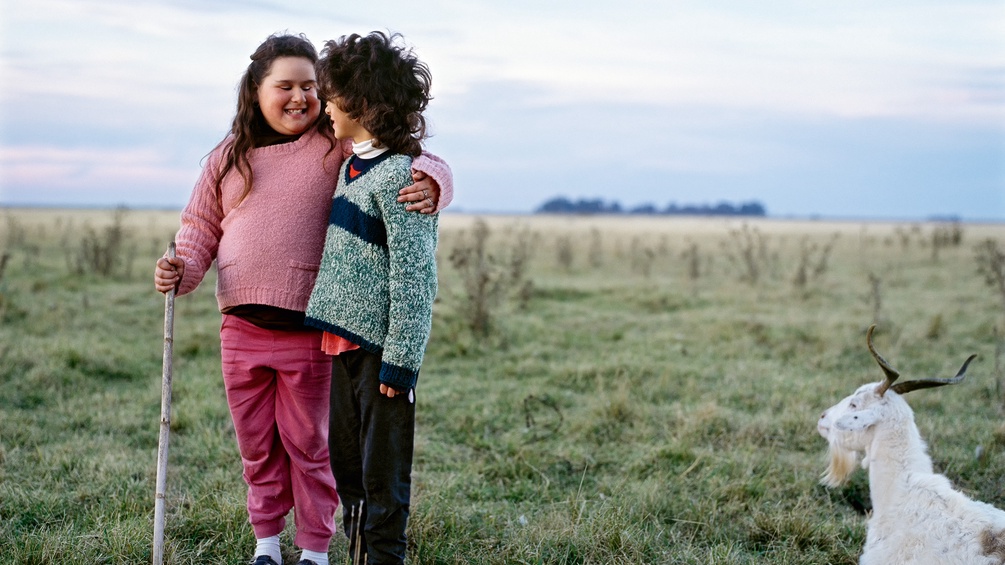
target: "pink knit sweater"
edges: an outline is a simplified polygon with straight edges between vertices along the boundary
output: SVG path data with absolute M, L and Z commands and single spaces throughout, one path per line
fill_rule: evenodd
M 327 157 L 328 139 L 311 129 L 295 142 L 252 149 L 248 156 L 254 175 L 254 186 L 242 203 L 234 207 L 244 185 L 244 178 L 232 171 L 222 183 L 223 209 L 217 204 L 213 172 L 219 170 L 224 142 L 211 153 L 186 207 L 181 214 L 181 227 L 176 236 L 177 255 L 185 260 L 185 272 L 176 294 L 182 295 L 192 291 L 200 284 L 215 258 L 218 264 L 217 298 L 220 309 L 243 304 L 259 304 L 304 312 L 316 277 L 323 248 L 329 212 L 340 166 L 351 150 L 351 143 L 343 142 Z M 452 199 L 452 175 L 446 163 L 435 156 L 424 154 L 414 161 L 413 168 L 425 172 L 437 182 L 441 190 L 438 210 L 446 207 Z

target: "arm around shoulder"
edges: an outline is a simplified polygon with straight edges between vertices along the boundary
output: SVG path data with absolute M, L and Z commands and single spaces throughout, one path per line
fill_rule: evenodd
M 420 214 L 406 211 L 394 198 L 398 186 L 404 186 L 410 179 L 402 173 L 393 187 L 394 191 L 387 191 L 378 202 L 387 232 L 388 270 L 388 326 L 383 346 L 380 382 L 399 390 L 414 388 L 431 330 L 432 308 L 437 290 L 436 250 L 438 238 L 438 215 Z

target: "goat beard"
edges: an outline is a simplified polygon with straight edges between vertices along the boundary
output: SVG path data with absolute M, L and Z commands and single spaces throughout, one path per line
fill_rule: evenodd
M 829 487 L 838 487 L 846 483 L 851 474 L 858 468 L 859 464 L 860 452 L 846 449 L 842 447 L 832 439 L 829 443 L 829 464 L 821 479 L 822 484 Z

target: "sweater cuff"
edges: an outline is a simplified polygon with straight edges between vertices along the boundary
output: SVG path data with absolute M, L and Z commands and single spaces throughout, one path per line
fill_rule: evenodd
M 185 265 L 184 273 L 176 289 L 176 296 L 181 296 L 189 293 L 195 290 L 198 286 L 201 279 L 198 275 L 197 268 L 191 260 L 187 257 L 181 257 Z
M 453 196 L 453 181 L 452 172 L 449 166 L 445 161 L 438 157 L 429 153 L 423 152 L 420 156 L 414 159 L 412 169 L 425 173 L 435 181 L 440 189 L 440 195 L 437 204 L 436 212 L 440 212 L 451 203 Z
M 409 369 L 384 362 L 382 362 L 379 377 L 379 381 L 384 384 L 403 392 L 414 388 L 417 382 L 418 375 L 418 371 L 413 371 Z

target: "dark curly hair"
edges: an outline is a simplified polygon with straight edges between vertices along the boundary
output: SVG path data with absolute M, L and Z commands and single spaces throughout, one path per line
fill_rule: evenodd
M 318 93 L 321 98 L 336 103 L 341 110 L 375 136 L 378 143 L 397 153 L 418 156 L 422 150 L 421 141 L 427 137 L 426 122 L 422 114 L 430 99 L 431 74 L 427 66 L 418 59 L 411 50 L 398 44 L 402 37 L 398 32 L 389 36 L 379 31 L 375 31 L 364 37 L 354 34 L 326 42 L 316 67 L 318 78 Z
M 237 170 L 244 180 L 244 190 L 238 202 L 242 201 L 250 193 L 253 183 L 253 174 L 248 158 L 250 150 L 259 146 L 263 138 L 275 134 L 267 122 L 257 102 L 257 90 L 268 74 L 274 61 L 284 57 L 297 57 L 306 59 L 316 64 L 318 60 L 317 52 L 313 45 L 304 35 L 274 34 L 265 40 L 250 57 L 251 61 L 239 84 L 237 110 L 231 126 L 233 141 L 224 148 L 222 167 L 216 178 L 215 186 L 218 202 L 222 197 L 221 186 L 224 178 L 232 170 Z M 330 139 L 329 155 L 334 149 L 335 144 L 326 115 L 320 113 L 315 127 Z

